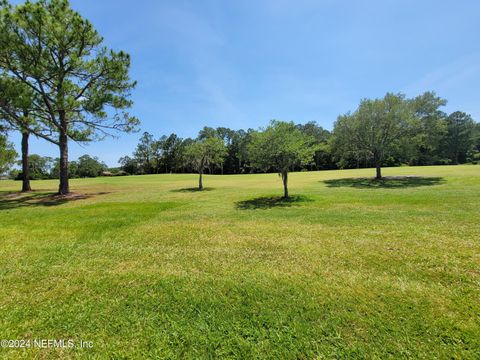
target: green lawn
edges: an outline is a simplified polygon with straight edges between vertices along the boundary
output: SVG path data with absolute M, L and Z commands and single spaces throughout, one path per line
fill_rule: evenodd
M 290 176 L 291 201 L 281 201 L 275 197 L 282 194 L 281 179 L 275 174 L 227 176 L 205 176 L 206 192 L 192 191 L 197 182 L 196 175 L 160 175 L 72 180 L 71 189 L 85 197 L 62 202 L 48 196 L 57 188 L 57 181 L 33 181 L 36 192 L 25 198 L 10 194 L 20 187 L 20 182 L 0 181 L 0 339 L 67 339 L 93 341 L 93 349 L 0 349 L 0 358 L 65 358 L 82 356 L 94 358 L 306 358 L 480 358 L 480 166 L 453 166 L 449 167 L 408 167 L 384 169 L 384 176 L 416 175 L 424 178 L 399 178 L 380 183 L 358 178 L 373 176 L 373 169 L 295 173 Z

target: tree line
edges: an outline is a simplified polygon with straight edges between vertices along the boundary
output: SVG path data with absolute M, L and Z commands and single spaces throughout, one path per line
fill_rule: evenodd
M 314 148 L 312 156 L 308 161 L 298 161 L 291 164 L 291 170 L 317 170 L 374 167 L 379 169 L 383 166 L 418 165 L 438 165 L 457 164 L 480 161 L 480 124 L 475 122 L 469 114 L 459 111 L 448 114 L 441 110 L 446 104 L 446 100 L 439 97 L 433 92 L 427 92 L 409 100 L 402 94 L 387 93 L 382 99 L 363 99 L 355 111 L 339 116 L 331 132 L 313 122 L 303 124 L 294 124 L 276 136 L 287 136 L 292 132 L 302 134 L 305 146 Z M 195 154 L 201 152 L 199 145 L 216 138 L 223 146 L 217 145 L 219 158 L 214 161 L 209 161 L 204 167 L 209 174 L 233 174 L 252 173 L 260 171 L 273 171 L 274 166 L 266 164 L 260 166 L 256 154 L 263 154 L 263 149 L 249 151 L 258 136 L 270 128 L 255 130 L 234 130 L 223 127 L 214 128 L 204 127 L 195 139 L 189 138 L 182 139 L 176 134 L 165 135 L 158 138 L 147 132 L 142 135 L 136 148 L 132 155 L 120 158 L 119 162 L 123 170 L 131 174 L 186 173 L 196 171 L 197 165 L 191 161 Z M 274 128 L 283 122 L 273 121 Z M 272 137 L 271 142 L 277 141 Z
M 69 178 L 90 178 L 102 176 L 125 175 L 127 173 L 120 173 L 117 169 L 117 171 L 109 169 L 107 165 L 96 157 L 95 158 L 87 154 L 81 156 L 75 161 L 69 161 Z M 41 156 L 37 154 L 30 154 L 28 157 L 29 175 L 29 179 L 32 180 L 59 179 L 60 173 L 60 159 L 45 156 Z M 23 175 L 22 170 L 14 169 L 10 171 L 9 176 L 12 179 L 19 180 L 23 180 Z

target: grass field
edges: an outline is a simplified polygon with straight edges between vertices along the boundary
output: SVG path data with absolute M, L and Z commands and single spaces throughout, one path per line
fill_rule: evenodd
M 399 178 L 380 183 L 358 178 L 373 176 L 372 169 L 294 173 L 290 177 L 291 202 L 280 201 L 276 196 L 282 194 L 281 179 L 275 174 L 227 176 L 205 176 L 206 192 L 192 191 L 197 181 L 196 175 L 160 175 L 72 180 L 72 191 L 86 195 L 66 202 L 48 197 L 57 187 L 57 181 L 35 181 L 32 185 L 37 191 L 25 197 L 10 194 L 19 188 L 19 182 L 0 181 L 0 339 L 67 339 L 93 341 L 92 349 L 0 349 L 0 358 L 66 358 L 82 356 L 94 358 L 306 358 L 480 358 L 480 166 L 453 166 L 449 167 L 408 167 L 384 169 L 384 176 L 418 175 L 423 178 Z

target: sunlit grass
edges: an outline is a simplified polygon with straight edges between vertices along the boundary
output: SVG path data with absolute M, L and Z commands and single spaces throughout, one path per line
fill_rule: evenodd
M 25 358 L 68 358 L 80 355 L 104 358 L 182 357 L 281 358 L 347 357 L 477 358 L 480 353 L 480 166 L 385 168 L 384 175 L 394 177 L 379 183 L 366 178 L 374 175 L 371 169 L 290 174 L 291 200 L 283 201 L 281 179 L 275 174 L 227 176 L 205 176 L 206 192 L 193 191 L 198 178 L 194 175 L 162 175 L 72 180 L 71 188 L 80 196 L 62 201 L 51 196 L 57 187 L 56 181 L 34 181 L 35 192 L 25 197 L 14 194 L 20 183 L 0 181 L 0 339 L 68 339 L 94 341 L 94 349 L 37 349 L 21 350 L 0 349 L 0 357 Z

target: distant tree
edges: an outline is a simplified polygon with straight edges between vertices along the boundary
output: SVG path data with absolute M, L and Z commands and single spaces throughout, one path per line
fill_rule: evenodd
M 220 137 L 216 129 L 212 128 L 213 127 L 204 126 L 199 132 L 198 136 L 198 140 L 204 140 L 215 137 L 220 138 Z
M 88 155 L 84 155 L 78 158 L 77 165 L 77 173 L 79 177 L 96 177 L 100 176 L 103 172 L 107 170 L 108 168 L 104 163 L 100 162 L 97 157 L 91 157 Z
M 48 140 L 59 145 L 60 155 L 60 179 L 59 194 L 69 193 L 68 158 L 68 139 L 79 141 L 90 141 L 104 137 L 112 131 L 121 131 L 128 132 L 134 130 L 139 121 L 125 111 L 131 106 L 130 93 L 136 84 L 129 79 L 130 56 L 126 53 L 109 50 L 102 45 L 103 39 L 93 27 L 91 23 L 72 10 L 68 0 L 41 0 L 34 2 L 27 1 L 23 4 L 13 7 L 7 1 L 2 0 L 0 11 L 0 68 L 6 75 L 14 78 L 29 87 L 35 95 L 32 118 L 45 124 L 53 131 Z
M 331 139 L 331 134 L 328 130 L 324 129 L 315 122 L 311 121 L 304 124 L 297 125 L 297 128 L 304 134 L 313 138 L 315 142 L 313 143 L 317 145 L 317 149 L 314 156 L 314 160 L 310 167 L 310 170 L 330 169 L 335 167 L 331 154 L 329 143 L 330 137 Z
M 470 115 L 460 111 L 456 111 L 449 115 L 446 120 L 447 124 L 447 133 L 443 140 L 443 147 L 445 155 L 455 164 L 463 163 L 467 161 L 467 154 L 474 149 L 475 143 L 475 122 Z
M 151 149 L 151 161 L 152 173 L 157 173 L 155 174 L 161 173 L 163 169 L 167 173 L 167 168 L 165 164 L 166 163 L 165 154 L 165 142 L 167 138 L 164 134 L 157 140 L 152 140 L 150 145 Z
M 476 163 L 480 163 L 480 123 L 476 123 L 475 127 L 474 136 L 474 144 L 475 142 L 474 149 L 472 155 L 472 162 Z
M 203 190 L 203 174 L 206 168 L 213 165 L 217 165 L 223 163 L 226 152 L 226 147 L 222 140 L 217 137 L 209 137 L 211 138 L 200 139 L 189 144 L 185 149 L 184 153 L 186 162 L 199 174 L 199 190 Z
M 127 173 L 131 175 L 133 175 L 138 174 L 139 170 L 139 166 L 136 160 L 137 159 L 132 158 L 128 156 L 127 156 L 120 158 L 118 162 L 121 166 L 121 169 Z
M 480 122 L 478 123 L 476 123 L 475 132 L 475 147 L 477 151 L 480 151 Z
M 28 172 L 29 180 L 35 180 L 46 179 L 50 178 L 51 171 L 54 166 L 54 160 L 50 157 L 44 157 L 37 154 L 32 154 L 28 156 L 28 163 L 29 167 Z M 22 171 L 18 173 L 17 179 L 24 179 L 23 172 L 23 168 Z
M 60 160 L 61 159 L 57 158 L 53 160 L 53 165 L 50 172 L 50 178 L 53 179 L 58 179 L 60 175 Z M 80 177 L 78 173 L 78 162 L 76 161 L 69 161 L 68 167 L 69 177 L 73 179 L 74 178 L 78 178 Z
M 288 172 L 295 166 L 301 164 L 307 164 L 313 162 L 313 157 L 317 148 L 314 144 L 314 139 L 310 136 L 306 135 L 295 126 L 293 122 L 284 122 L 273 120 L 267 128 L 262 131 L 252 134 L 252 139 L 248 146 L 248 155 L 251 165 L 264 171 L 272 169 L 278 172 L 282 178 L 284 190 L 284 198 L 289 198 L 288 185 Z
M 8 142 L 7 135 L 0 133 L 0 175 L 7 173 L 10 168 L 15 162 L 17 154 L 12 144 Z
M 152 174 L 154 171 L 155 147 L 154 148 L 155 141 L 153 135 L 147 132 L 144 132 L 140 139 L 138 144 L 133 155 L 139 167 L 141 172 L 145 174 Z
M 340 116 L 334 124 L 334 131 L 333 148 L 336 154 L 339 159 L 354 155 L 357 159 L 366 158 L 371 159 L 376 169 L 376 179 L 382 179 L 381 168 L 383 163 L 399 144 L 399 142 L 408 132 L 413 115 L 411 106 L 405 99 L 404 95 L 387 93 L 383 99 L 377 99 L 373 100 L 367 99 L 362 100 L 357 110 L 353 113 Z
M 163 155 L 163 161 L 165 168 L 165 172 L 167 173 L 170 171 L 176 172 L 180 162 L 180 155 L 182 139 L 177 136 L 177 135 L 173 133 L 166 137 L 165 137 L 162 143 Z
M 415 165 L 430 165 L 436 163 L 440 160 L 440 155 L 439 150 L 441 142 L 447 131 L 446 114 L 439 109 L 446 105 L 447 101 L 439 97 L 433 92 L 427 92 L 418 96 L 411 100 L 413 114 L 412 133 L 404 139 L 403 145 L 403 149 L 406 154 L 408 163 Z

